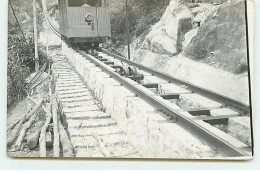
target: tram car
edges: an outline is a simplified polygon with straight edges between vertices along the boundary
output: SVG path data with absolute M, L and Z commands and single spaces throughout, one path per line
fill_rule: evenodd
M 60 20 L 60 25 L 59 29 L 61 36 L 62 40 L 71 46 L 72 45 L 82 44 L 97 47 L 101 42 L 105 42 L 108 37 L 111 37 L 111 30 L 110 17 L 108 5 L 108 0 L 58 0 Z

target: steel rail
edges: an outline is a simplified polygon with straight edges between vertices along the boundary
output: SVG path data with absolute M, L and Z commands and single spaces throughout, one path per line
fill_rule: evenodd
M 221 138 L 187 117 L 179 112 L 178 112 L 166 104 L 161 101 L 157 98 L 151 95 L 145 93 L 144 91 L 132 84 L 127 81 L 126 78 L 122 77 L 118 74 L 111 70 L 111 67 L 108 66 L 101 62 L 97 59 L 81 50 L 76 50 L 76 53 L 77 52 L 93 63 L 97 66 L 101 68 L 105 73 L 109 74 L 112 78 L 116 80 L 132 92 L 136 94 L 139 98 L 143 99 L 148 103 L 164 111 L 174 118 L 176 118 L 180 124 L 191 132 L 197 135 L 202 139 L 211 145 L 215 147 L 225 155 L 229 157 L 236 157 L 247 156 L 241 149 L 237 148 L 231 144 L 227 141 Z
M 43 12 L 48 26 L 52 31 L 53 33 L 54 31 L 54 35 L 55 34 L 60 37 L 61 37 L 61 34 L 59 33 L 59 29 L 55 27 L 53 23 L 51 22 L 47 9 L 45 0 L 42 0 L 42 2 Z
M 198 86 L 197 86 L 186 81 L 181 80 L 174 77 L 168 74 L 157 71 L 151 68 L 134 62 L 125 58 L 112 53 L 104 49 L 100 48 L 98 48 L 98 50 L 113 57 L 126 63 L 132 66 L 134 66 L 142 70 L 152 74 L 162 79 L 170 82 L 176 84 L 180 85 L 184 85 L 188 87 L 187 89 L 195 92 L 196 93 L 215 101 L 225 104 L 225 106 L 230 106 L 231 109 L 241 112 L 241 111 L 245 114 L 249 114 L 250 116 L 250 106 L 245 104 L 241 102 L 225 96 Z

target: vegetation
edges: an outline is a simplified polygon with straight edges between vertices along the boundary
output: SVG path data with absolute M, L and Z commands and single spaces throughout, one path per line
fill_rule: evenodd
M 8 9 L 9 14 L 8 25 L 8 53 L 7 76 L 7 106 L 9 107 L 17 101 L 24 97 L 26 93 L 26 84 L 25 79 L 35 70 L 34 63 L 34 51 L 33 28 L 33 20 L 32 5 L 27 4 L 32 4 L 32 0 L 23 0 L 25 1 L 17 0 L 13 0 L 12 3 L 20 25 L 22 29 L 25 36 L 24 38 L 19 28 L 19 26 L 9 5 L 9 11 Z M 38 22 L 38 31 L 42 30 L 42 22 L 43 17 L 39 11 L 37 16 Z M 44 60 L 40 53 L 40 61 L 41 59 L 40 65 Z
M 9 35 L 8 42 L 9 46 L 8 51 L 8 63 L 7 67 L 8 79 L 8 95 L 7 99 L 8 107 L 15 101 L 20 99 L 20 98 L 24 96 L 25 92 L 25 78 L 29 75 L 32 68 L 30 70 L 30 66 L 32 67 L 33 60 L 32 57 L 33 48 L 34 48 L 33 44 L 32 39 L 30 39 L 28 44 L 26 44 L 21 36 L 20 37 L 16 37 Z
M 131 41 L 132 40 L 139 36 L 151 28 L 151 24 L 152 25 L 159 21 L 166 8 L 169 4 L 170 0 L 141 0 L 143 1 L 137 0 L 128 0 L 129 3 L 128 8 L 128 14 L 129 28 L 131 37 Z M 111 12 L 111 18 L 112 36 L 112 40 L 113 46 L 118 46 L 116 47 L 123 45 L 127 43 L 126 36 L 126 15 L 125 0 L 115 1 L 111 0 L 110 6 Z M 117 5 L 120 4 L 122 5 Z

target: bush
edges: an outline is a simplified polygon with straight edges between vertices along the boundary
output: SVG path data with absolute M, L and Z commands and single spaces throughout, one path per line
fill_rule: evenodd
M 126 22 L 125 7 L 117 12 L 111 13 L 111 22 L 112 38 L 112 42 L 117 46 L 128 43 L 127 42 L 126 35 Z M 129 29 L 130 33 L 134 32 L 135 31 L 135 27 L 137 23 L 137 14 L 133 12 L 131 8 L 129 8 L 128 19 L 129 25 Z
M 130 38 L 132 40 L 141 35 L 149 29 L 150 29 L 151 25 L 153 25 L 160 20 L 161 17 L 165 10 L 165 9 L 169 4 L 170 0 L 141 0 L 143 1 L 137 0 L 131 0 L 128 7 L 129 9 L 128 18 L 129 22 Z M 113 46 L 119 47 L 119 46 L 127 44 L 126 32 L 126 28 L 125 7 L 123 4 L 122 7 L 114 11 L 111 11 L 111 18 L 112 40 Z
M 27 45 L 24 41 L 22 37 L 16 37 L 9 35 L 8 41 L 9 49 L 8 47 L 8 51 L 7 78 L 8 78 L 7 85 L 7 105 L 8 107 L 16 101 L 20 99 L 26 94 L 25 89 L 26 85 L 25 82 L 26 76 L 27 78 L 30 73 L 30 71 L 33 71 L 34 65 L 32 56 L 33 56 L 32 52 L 34 51 L 34 47 L 32 39 L 29 39 L 29 43 Z

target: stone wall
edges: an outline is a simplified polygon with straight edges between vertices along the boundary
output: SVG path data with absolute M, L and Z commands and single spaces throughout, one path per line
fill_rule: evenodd
M 132 144 L 133 144 L 141 155 L 145 158 L 183 158 L 187 159 L 190 158 L 213 157 L 216 155 L 216 151 L 200 141 L 197 137 L 187 131 L 176 122 L 172 122 L 164 117 L 164 115 L 141 99 L 136 96 L 116 81 L 103 72 L 93 64 L 80 55 L 76 53 L 65 45 L 63 45 L 63 50 L 67 53 L 69 61 L 73 64 L 80 75 L 83 76 L 83 79 L 101 101 L 107 112 L 111 114 L 112 118 L 117 121 L 118 125 L 124 130 Z M 168 102 L 166 101 L 162 99 L 162 101 Z

